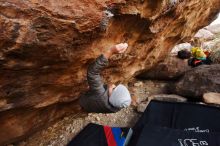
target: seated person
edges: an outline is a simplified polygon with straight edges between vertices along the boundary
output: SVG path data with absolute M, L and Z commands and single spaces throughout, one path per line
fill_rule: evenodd
M 192 53 L 192 57 L 194 58 L 190 58 L 188 62 L 188 64 L 194 67 L 198 66 L 203 64 L 210 65 L 212 62 L 209 57 L 209 52 L 202 51 L 204 50 L 199 47 L 193 47 L 191 51 Z
M 83 108 L 85 110 L 88 112 L 106 113 L 115 112 L 127 107 L 131 104 L 131 98 L 130 94 L 128 90 L 125 86 L 121 84 L 117 85 L 117 86 L 113 84 L 107 86 L 107 85 L 103 83 L 101 78 L 100 73 L 108 64 L 108 59 L 114 54 L 120 53 L 124 53 L 129 45 L 126 43 L 122 43 L 117 45 L 113 46 L 107 51 L 98 57 L 93 63 L 89 65 L 87 72 L 87 78 L 89 86 L 89 90 L 83 95 L 80 98 L 80 104 Z
M 205 53 L 202 48 L 198 47 L 193 47 L 191 50 L 192 54 L 192 58 L 193 57 L 200 60 L 206 60 L 206 56 L 207 57 Z

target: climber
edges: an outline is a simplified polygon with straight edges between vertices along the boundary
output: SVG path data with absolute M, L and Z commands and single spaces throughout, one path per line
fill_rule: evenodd
M 129 45 L 126 43 L 122 43 L 113 46 L 108 50 L 97 58 L 93 63 L 89 65 L 87 72 L 87 78 L 89 86 L 89 90 L 84 94 L 80 97 L 80 104 L 84 110 L 88 111 L 86 112 L 108 113 L 112 112 L 116 112 L 123 108 L 128 107 L 131 103 L 131 98 L 130 94 L 128 90 L 125 86 L 121 84 L 117 85 L 117 86 L 113 84 L 109 85 L 104 84 L 101 79 L 100 73 L 103 69 L 105 67 L 108 65 L 108 59 L 114 54 L 124 53 Z

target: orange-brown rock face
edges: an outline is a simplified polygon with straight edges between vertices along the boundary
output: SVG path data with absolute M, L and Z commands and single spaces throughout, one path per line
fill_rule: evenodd
M 149 69 L 154 65 L 163 59 L 173 46 L 181 40 L 188 39 L 200 28 L 211 22 L 220 9 L 220 0 L 120 0 L 33 0 L 0 0 L 0 92 L 0 127 L 1 131 L 0 136 L 0 144 L 15 140 L 34 131 L 69 112 L 78 112 L 77 104 L 76 100 L 80 93 L 84 92 L 87 86 L 85 77 L 87 65 L 103 51 L 115 43 L 124 42 L 128 42 L 129 48 L 126 54 L 112 57 L 111 64 L 103 73 L 105 80 L 114 82 L 118 81 L 125 82 L 142 71 Z

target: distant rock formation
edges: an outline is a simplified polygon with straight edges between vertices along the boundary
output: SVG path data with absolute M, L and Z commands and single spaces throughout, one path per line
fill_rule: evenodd
M 199 38 L 207 40 L 214 39 L 215 35 L 211 32 L 208 30 L 204 29 L 200 29 L 195 35 L 194 37 L 197 38 Z

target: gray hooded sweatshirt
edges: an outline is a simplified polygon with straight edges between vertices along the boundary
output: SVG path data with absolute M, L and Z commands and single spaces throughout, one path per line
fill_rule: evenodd
M 90 89 L 84 94 L 80 97 L 80 105 L 88 112 L 107 113 L 116 112 L 121 110 L 113 106 L 109 103 L 108 88 L 106 84 L 105 86 L 100 75 L 101 71 L 108 65 L 108 59 L 105 58 L 104 55 L 100 55 L 93 63 L 89 65 L 87 72 L 87 79 L 89 86 Z

